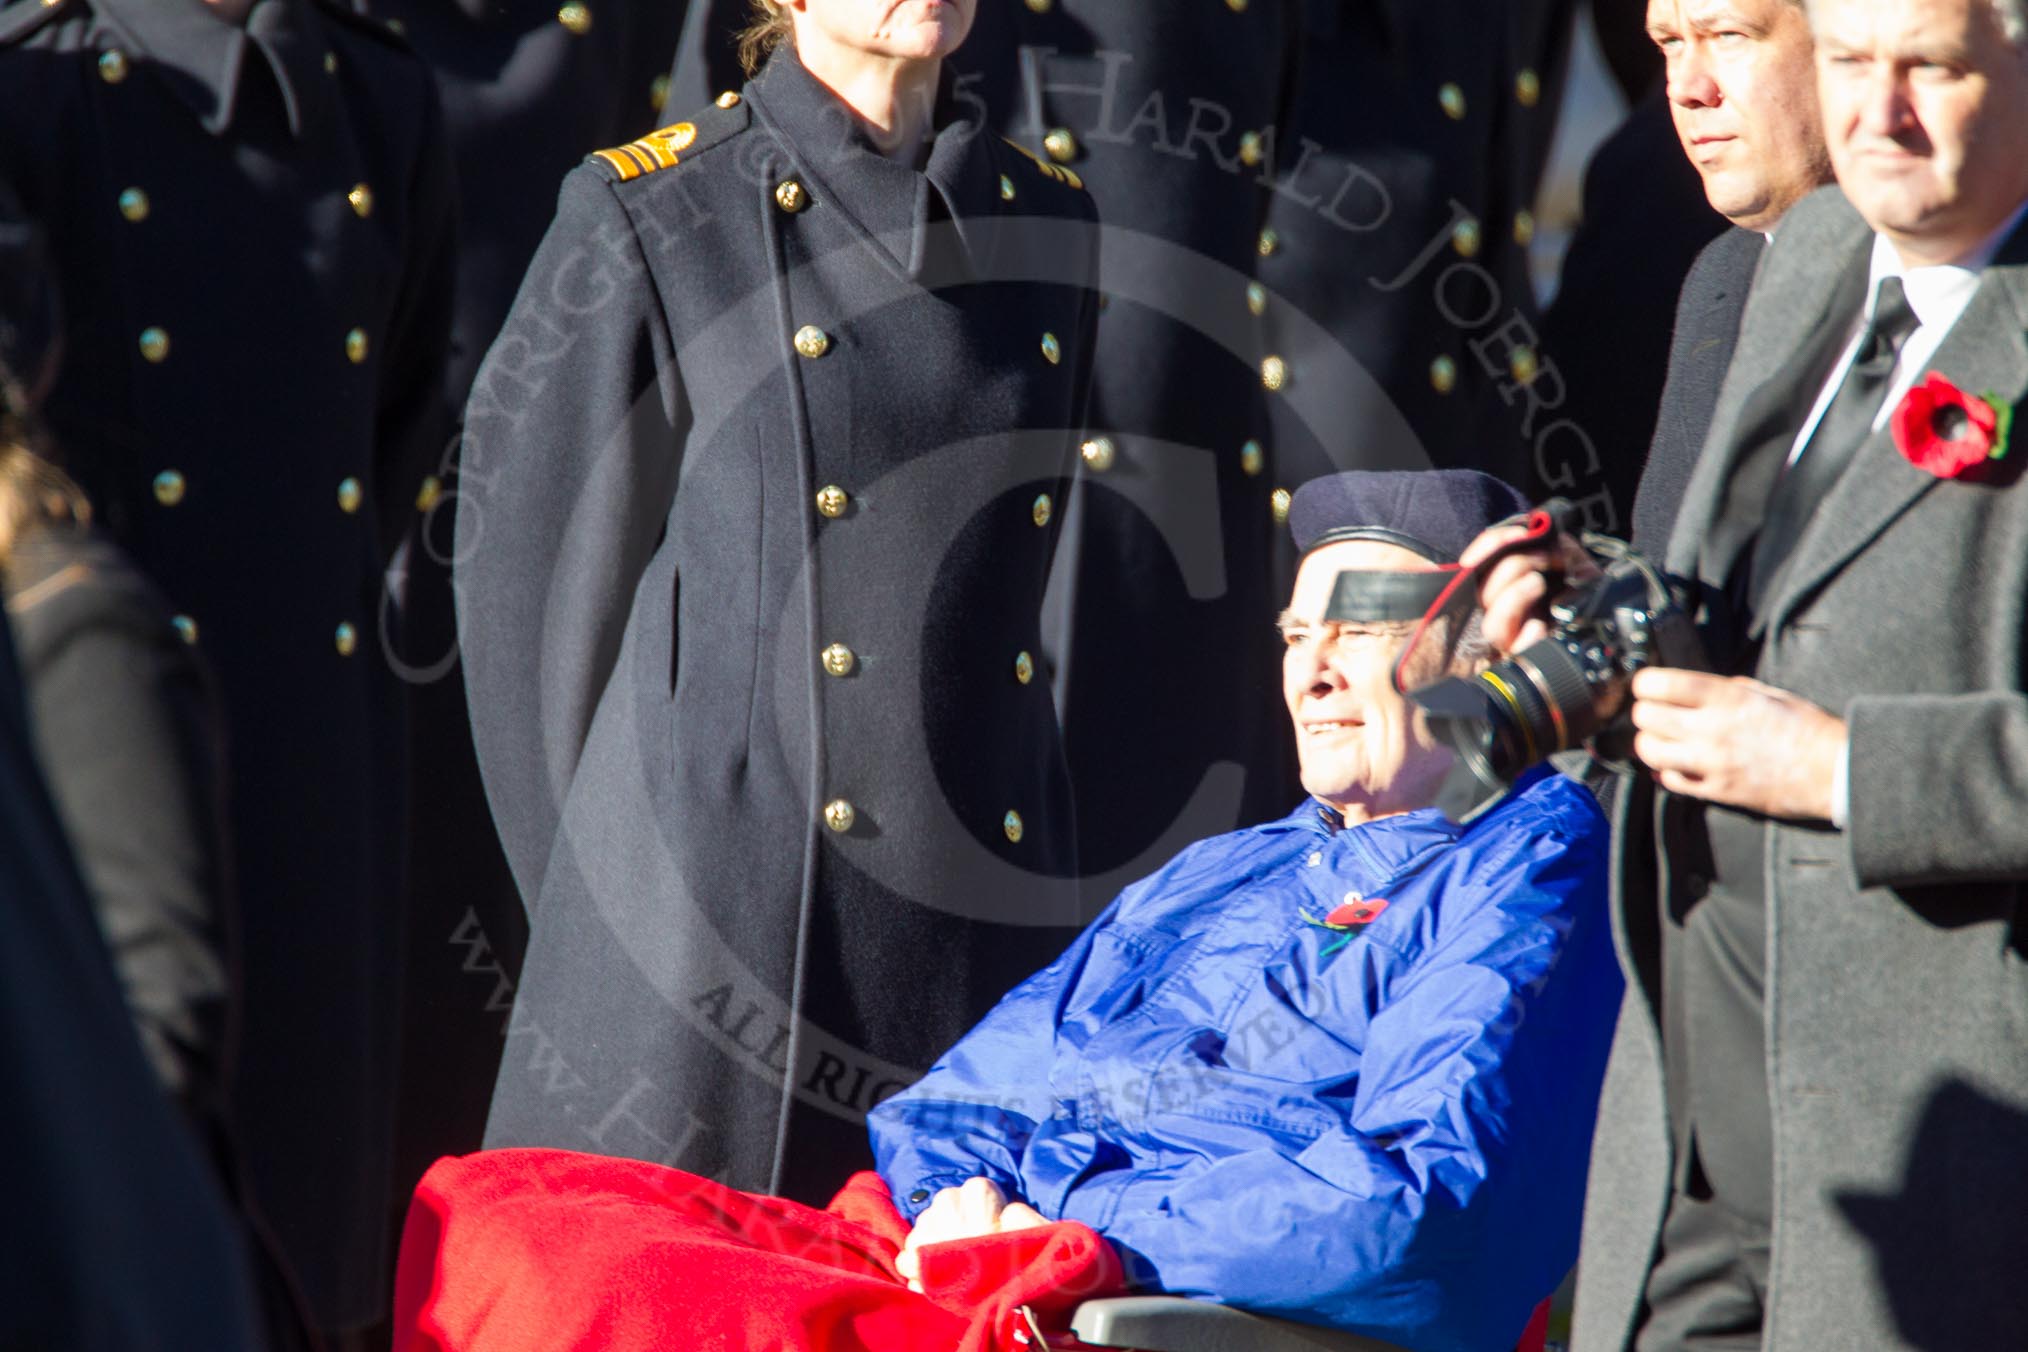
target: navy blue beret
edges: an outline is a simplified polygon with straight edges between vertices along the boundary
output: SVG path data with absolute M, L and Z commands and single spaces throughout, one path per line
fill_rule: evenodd
M 1453 563 L 1476 536 L 1494 523 L 1528 510 L 1529 504 L 1517 490 L 1493 476 L 1464 468 L 1415 471 L 1350 471 L 1311 480 L 1296 490 L 1287 520 L 1300 554 L 1322 545 L 1346 540 L 1369 539 L 1403 546 L 1436 563 Z

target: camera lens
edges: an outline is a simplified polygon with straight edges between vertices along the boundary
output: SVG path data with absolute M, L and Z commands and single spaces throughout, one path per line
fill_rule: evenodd
M 1413 700 L 1426 711 L 1432 734 L 1452 749 L 1458 761 L 1440 793 L 1438 807 L 1457 820 L 1465 820 L 1504 791 L 1524 771 L 1553 753 L 1575 746 L 1595 729 L 1593 695 L 1580 656 L 1564 643 L 1549 638 L 1468 679 L 1451 678 L 1412 693 Z

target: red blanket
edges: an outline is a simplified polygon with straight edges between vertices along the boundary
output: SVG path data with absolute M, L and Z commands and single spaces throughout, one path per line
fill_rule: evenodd
M 924 1248 L 921 1295 L 908 1289 L 893 1265 L 908 1228 L 876 1174 L 856 1174 L 824 1211 L 737 1191 L 682 1172 L 644 1163 L 552 1150 L 500 1150 L 438 1161 L 420 1183 L 404 1229 L 395 1297 L 395 1352 L 641 1352 L 784 1349 L 830 1352 L 948 1348 L 961 1352 L 1022 1352 L 1030 1346 L 1023 1306 L 1061 1347 L 1070 1313 L 1080 1301 L 1122 1291 L 1121 1266 L 1109 1245 L 1083 1224 L 1068 1223 Z

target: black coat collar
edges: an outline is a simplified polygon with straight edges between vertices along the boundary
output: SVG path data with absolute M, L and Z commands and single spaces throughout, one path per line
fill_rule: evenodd
M 957 96 L 952 73 L 946 68 L 937 95 L 926 159 L 921 170 L 879 154 L 862 122 L 844 102 L 804 67 L 791 48 L 779 49 L 747 90 L 764 123 L 782 142 L 818 201 L 830 200 L 872 236 L 883 252 L 911 277 L 921 276 L 931 251 L 930 226 L 948 220 L 967 255 L 973 253 L 978 228 L 996 212 L 998 184 L 978 114 Z
M 306 12 L 307 0 L 257 0 L 243 27 L 218 18 L 201 0 L 93 0 L 93 8 L 108 25 L 155 67 L 162 80 L 214 135 L 230 129 L 237 104 L 241 73 L 251 47 L 268 62 L 280 91 L 292 136 L 301 137 L 306 127 L 318 126 L 327 115 L 333 95 L 324 62 L 328 47 L 315 15 Z

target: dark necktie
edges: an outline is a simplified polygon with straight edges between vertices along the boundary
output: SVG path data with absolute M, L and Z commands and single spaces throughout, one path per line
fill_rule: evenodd
M 1919 325 L 1898 276 L 1888 276 L 1879 283 L 1872 312 L 1846 374 L 1797 460 L 1781 473 L 1769 503 L 1766 518 L 1752 552 L 1746 594 L 1749 612 L 1758 617 L 1782 568 L 1815 509 L 1867 439 L 1892 379 L 1901 345 Z

